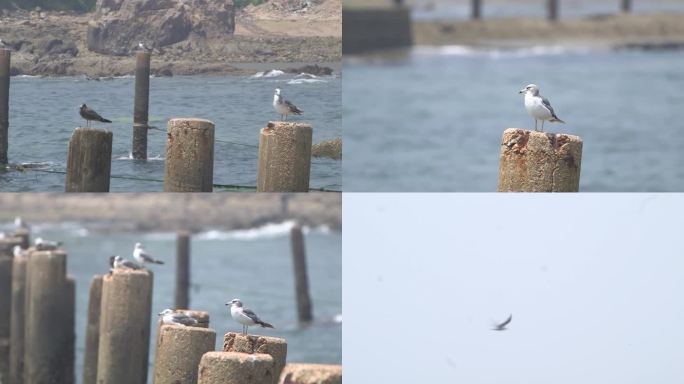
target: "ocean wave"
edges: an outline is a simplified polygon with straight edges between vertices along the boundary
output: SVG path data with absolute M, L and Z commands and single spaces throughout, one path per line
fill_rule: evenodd
M 295 78 L 307 78 L 311 79 L 318 78 L 318 76 L 311 74 L 303 72 L 295 76 Z
M 122 155 L 116 158 L 116 160 L 135 160 L 133 157 L 132 152 L 130 152 L 126 155 Z M 165 158 L 160 154 L 155 156 L 149 157 L 146 159 L 149 161 L 159 161 L 159 160 L 163 161 Z
M 277 77 L 285 74 L 285 72 L 281 70 L 274 69 L 269 71 L 257 72 L 254 76 L 253 74 L 252 78 L 266 78 Z
M 596 50 L 596 48 L 587 46 L 544 45 L 539 45 L 528 47 L 515 47 L 505 48 L 499 47 L 495 48 L 477 47 L 462 45 L 449 45 L 445 46 L 418 46 L 413 49 L 413 54 L 422 55 L 455 56 L 468 57 L 487 57 L 495 59 L 502 58 L 520 58 L 540 56 L 547 56 L 567 54 L 582 54 L 589 53 Z
M 286 83 L 292 85 L 298 84 L 317 83 L 326 83 L 327 81 L 316 78 L 299 78 L 295 79 L 291 79 Z
M 241 229 L 228 231 L 210 230 L 197 234 L 194 239 L 201 240 L 243 240 L 248 241 L 269 238 L 273 238 L 285 236 L 289 236 L 291 229 L 296 225 L 296 221 L 292 220 L 288 220 L 280 223 L 270 223 L 257 227 L 246 229 Z M 305 226 L 302 229 L 305 234 L 309 233 L 313 231 L 326 234 L 332 230 L 327 226 L 323 225 L 313 228 Z

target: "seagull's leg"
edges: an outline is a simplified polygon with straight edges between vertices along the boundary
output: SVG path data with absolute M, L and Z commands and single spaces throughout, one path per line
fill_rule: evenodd
M 543 121 L 542 119 L 542 127 L 541 131 L 543 132 L 544 119 Z
M 539 130 L 537 128 L 537 120 L 535 117 L 535 131 Z

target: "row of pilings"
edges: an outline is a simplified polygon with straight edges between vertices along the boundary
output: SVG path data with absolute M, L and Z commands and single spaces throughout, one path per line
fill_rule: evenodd
M 66 274 L 67 253 L 61 249 L 47 251 L 29 247 L 29 230 L 19 228 L 14 235 L 0 239 L 0 382 L 14 384 L 75 383 L 75 279 Z M 153 377 L 154 383 L 193 384 L 276 384 L 280 382 L 297 383 L 341 383 L 341 366 L 316 364 L 286 364 L 287 342 L 283 338 L 226 333 L 221 351 L 214 351 L 217 332 L 209 327 L 209 312 L 186 309 L 185 313 L 199 320 L 197 327 L 158 324 Z M 89 287 L 82 384 L 121 383 L 147 383 L 153 284 L 154 274 L 147 270 L 114 269 L 107 274 L 94 276 Z M 298 224 L 291 229 L 291 242 L 299 322 L 305 324 L 312 320 L 303 232 Z M 177 235 L 176 308 L 188 308 L 190 277 L 190 233 L 180 230 Z M 16 245 L 26 250 L 17 255 L 12 251 Z

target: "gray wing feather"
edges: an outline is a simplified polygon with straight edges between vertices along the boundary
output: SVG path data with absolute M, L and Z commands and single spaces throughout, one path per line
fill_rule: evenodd
M 504 327 L 509 323 L 511 322 L 512 318 L 512 313 L 509 317 L 509 318 L 499 325 L 499 327 Z
M 284 101 L 285 104 L 291 112 L 296 114 L 300 114 L 304 111 L 302 111 L 296 106 L 294 104 L 287 100 Z
M 136 263 L 132 261 L 128 260 L 124 260 L 122 264 L 128 268 L 138 270 L 136 269 L 140 269 L 140 266 Z
M 246 308 L 243 308 L 243 313 L 255 322 L 260 322 L 260 320 L 256 314 L 251 310 Z
M 185 325 L 193 325 L 197 324 L 197 320 L 184 314 L 174 314 L 173 318 L 175 322 Z
M 541 97 L 542 101 L 542 104 L 550 111 L 551 115 L 555 118 L 557 118 L 557 117 L 552 106 L 551 105 L 548 99 L 544 97 Z

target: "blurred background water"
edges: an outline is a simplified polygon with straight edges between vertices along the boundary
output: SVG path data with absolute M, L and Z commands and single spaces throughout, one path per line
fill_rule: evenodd
M 536 83 L 545 97 L 549 98 L 557 113 L 567 124 L 545 124 L 545 131 L 580 135 L 584 141 L 580 191 L 684 191 L 684 169 L 680 166 L 684 161 L 684 121 L 680 116 L 684 100 L 684 50 L 665 51 L 615 50 L 597 47 L 552 45 L 509 48 L 480 48 L 464 46 L 418 47 L 394 54 L 344 58 L 343 104 L 345 141 L 345 191 L 496 191 L 501 134 L 507 127 L 534 128 L 534 123 L 525 111 L 519 90 L 529 83 Z
M 306 74 L 286 74 L 280 71 L 265 74 L 256 70 L 253 76 L 227 76 L 221 77 L 195 76 L 150 78 L 150 124 L 164 131 L 150 130 L 148 137 L 148 161 L 132 160 L 130 154 L 131 147 L 134 83 L 133 76 L 99 81 L 90 81 L 82 77 L 41 78 L 33 77 L 15 77 L 11 78 L 9 149 L 10 164 L 31 163 L 39 165 L 40 170 L 65 171 L 68 142 L 74 128 L 86 124 L 78 112 L 79 105 L 84 102 L 106 118 L 113 120 L 112 124 L 95 123 L 94 126 L 110 129 L 114 132 L 110 191 L 115 192 L 162 191 L 163 185 L 166 120 L 175 117 L 197 117 L 209 119 L 215 123 L 214 184 L 249 186 L 256 186 L 259 130 L 269 122 L 281 119 L 272 108 L 274 88 L 280 87 L 285 97 L 302 109 L 305 114 L 290 119 L 313 124 L 313 143 L 341 137 L 341 83 L 339 75 L 316 77 Z M 64 190 L 64 174 L 31 171 L 21 172 L 0 172 L 0 191 L 53 191 L 60 192 Z M 341 190 L 341 161 L 324 158 L 312 158 L 310 187 Z
M 228 332 L 240 332 L 242 327 L 230 318 L 225 302 L 238 297 L 263 319 L 273 324 L 275 329 L 250 328 L 250 333 L 286 338 L 288 345 L 287 362 L 303 362 L 341 364 L 341 299 L 341 234 L 324 226 L 304 229 L 311 297 L 315 322 L 303 328 L 298 325 L 289 237 L 293 220 L 280 223 L 269 223 L 256 228 L 227 231 L 208 229 L 193 236 L 191 242 L 191 278 L 190 305 L 192 309 L 210 311 L 210 327 L 217 332 L 216 350 L 222 349 L 223 335 Z M 85 226 L 76 222 L 57 224 L 32 224 L 32 235 L 64 242 L 67 258 L 67 272 L 76 278 L 76 378 L 80 384 L 82 373 L 89 286 L 93 275 L 108 273 L 108 256 L 116 254 L 131 258 L 134 243 L 140 241 L 153 256 L 164 261 L 165 265 L 150 266 L 154 273 L 150 358 L 150 378 L 153 371 L 152 366 L 156 341 L 157 312 L 173 307 L 175 270 L 175 233 L 108 233 L 90 228 L 103 226 Z M 0 229 L 11 230 L 13 225 L 7 223 Z

